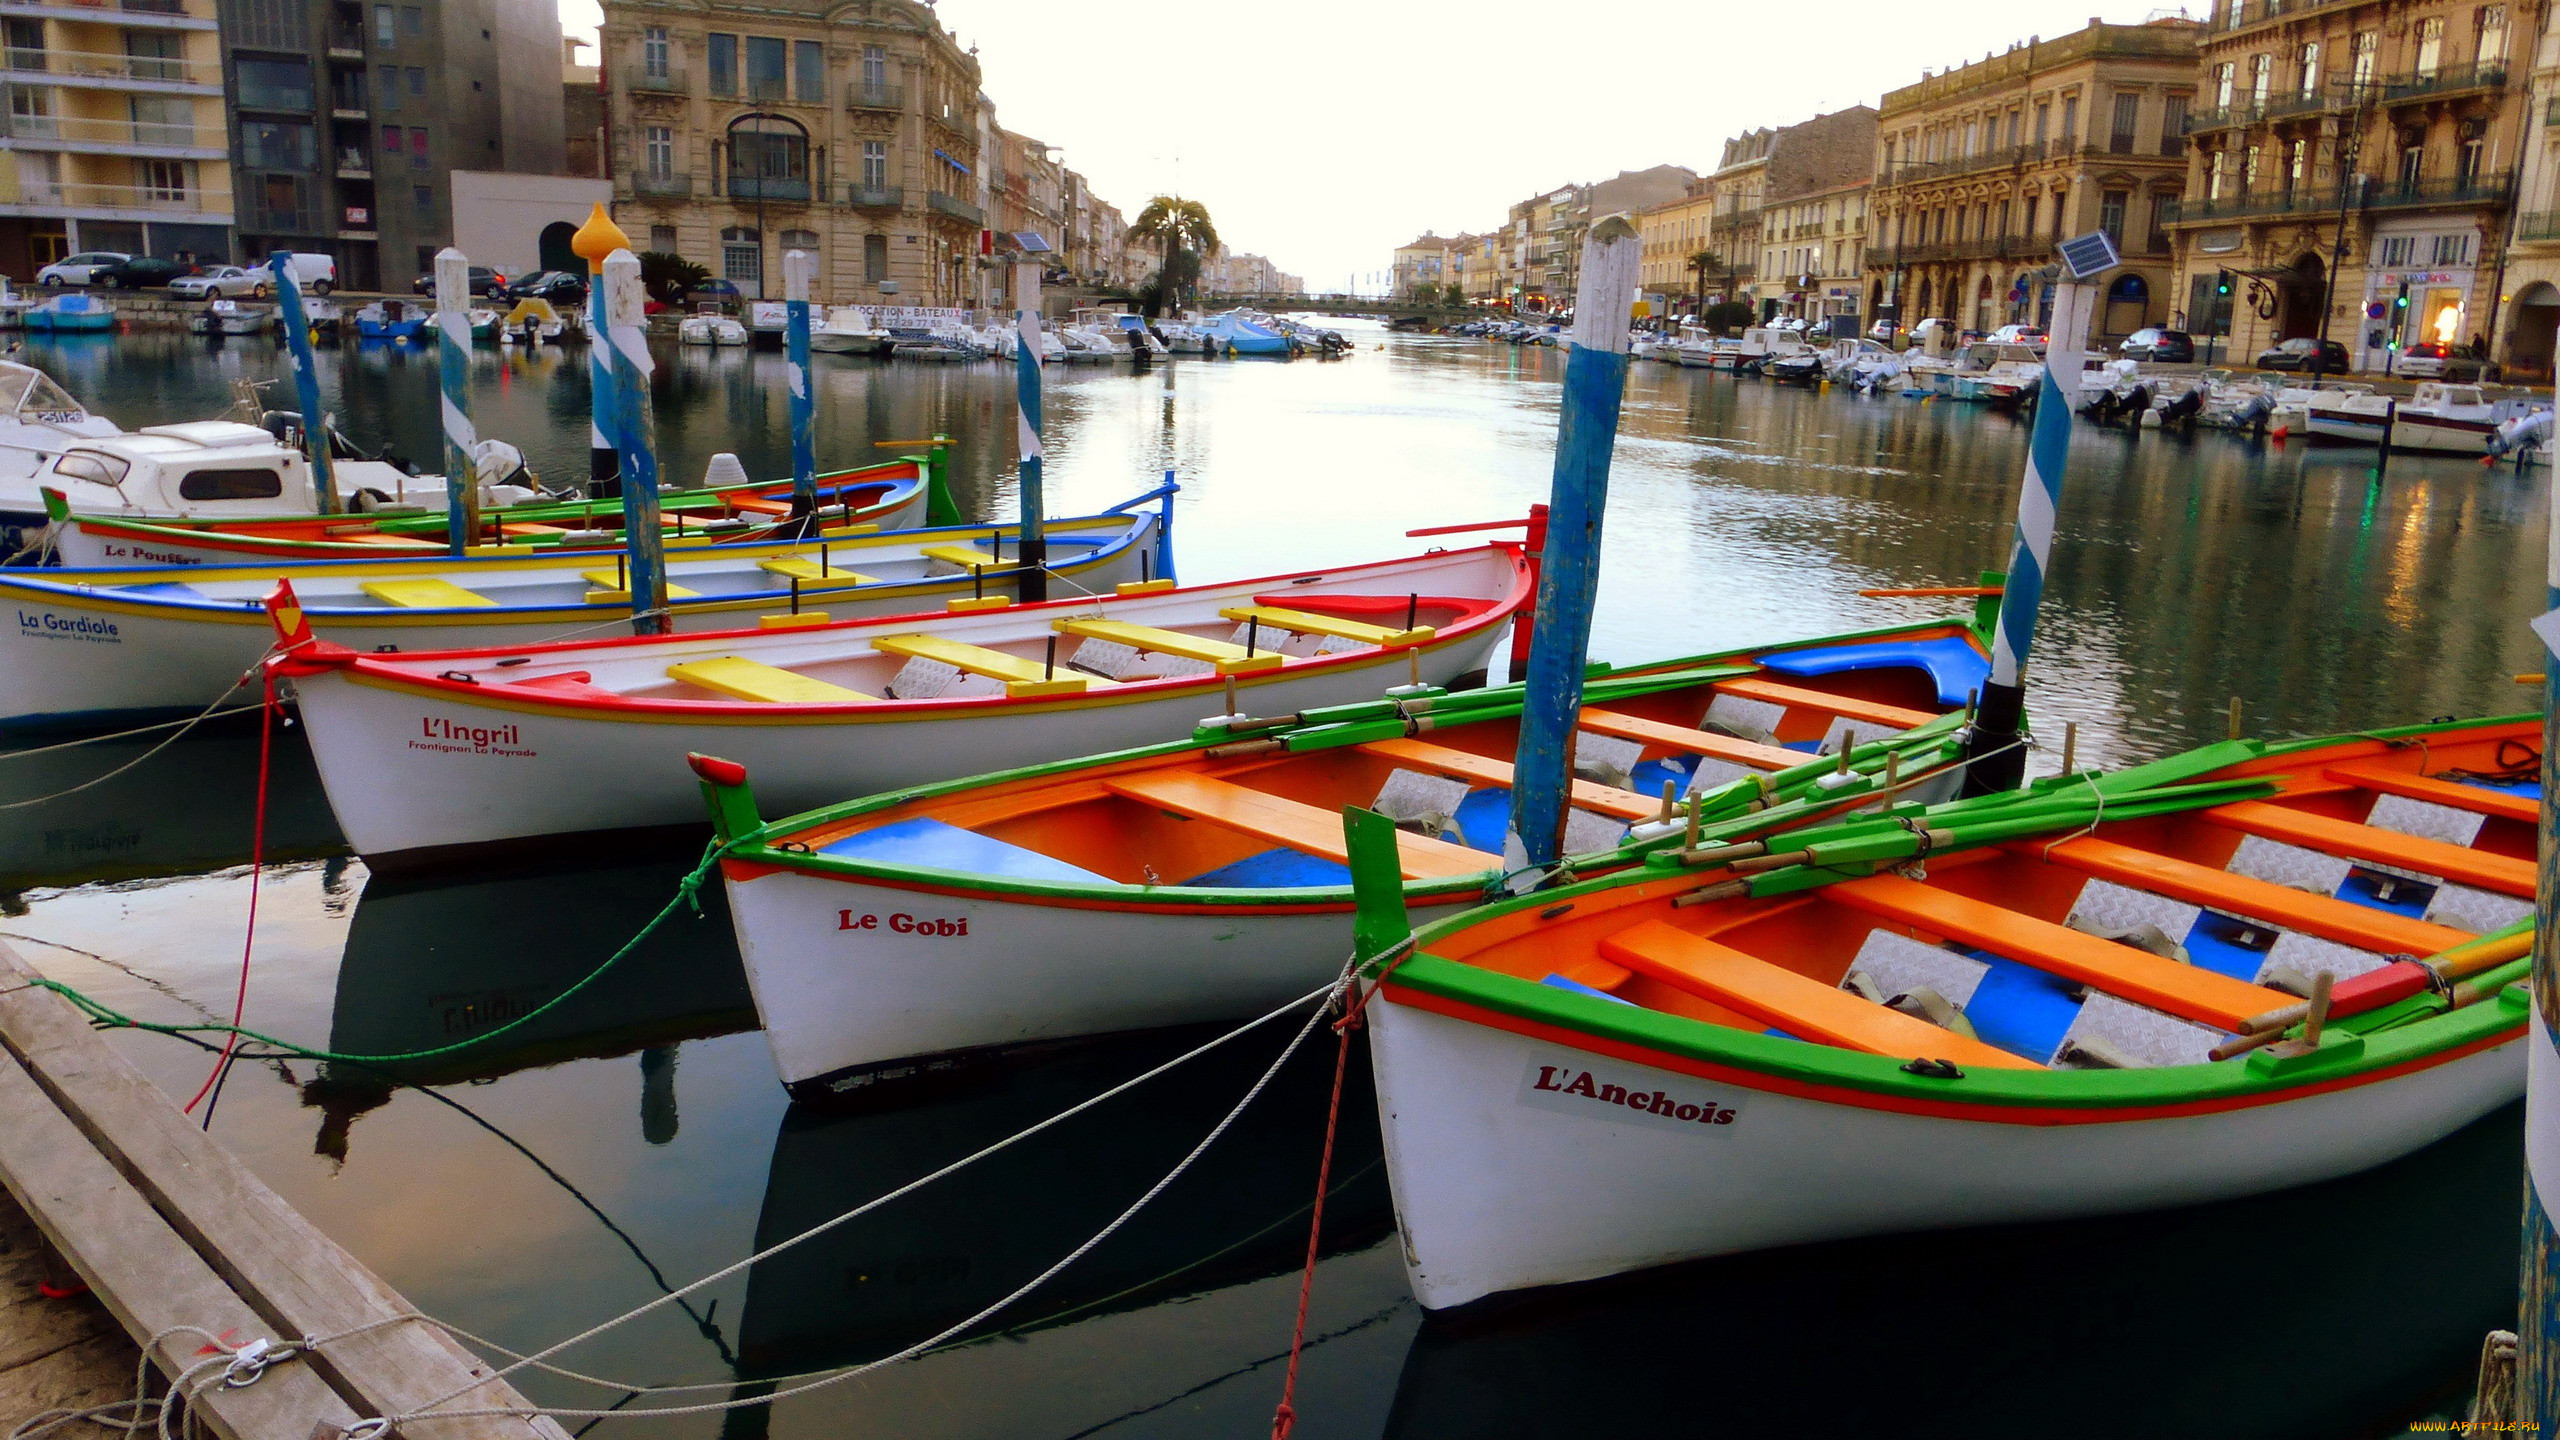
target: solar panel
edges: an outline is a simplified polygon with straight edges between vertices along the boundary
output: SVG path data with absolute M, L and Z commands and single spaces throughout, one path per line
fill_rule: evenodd
M 1014 232 L 1012 237 L 1023 253 L 1037 254 L 1051 252 L 1052 246 L 1037 232 Z
M 2095 231 L 2063 242 L 2059 248 L 2060 257 L 2076 279 L 2085 281 L 2120 265 L 2120 259 L 2115 243 L 2104 231 Z

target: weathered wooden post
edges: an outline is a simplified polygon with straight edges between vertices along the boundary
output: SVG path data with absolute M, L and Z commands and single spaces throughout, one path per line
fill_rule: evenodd
M 800 521 L 803 534 L 814 524 L 807 519 L 817 508 L 816 477 L 814 450 L 814 394 L 811 373 L 811 294 L 816 268 L 816 256 L 794 249 L 783 256 L 787 319 L 786 338 L 793 473 L 792 515 Z
M 612 434 L 617 441 L 627 550 L 629 596 L 635 634 L 666 634 L 672 630 L 660 519 L 657 463 L 654 454 L 649 378 L 654 367 L 646 342 L 645 301 L 638 258 L 626 248 L 617 248 L 603 262 L 600 288 L 605 296 L 607 329 L 592 347 L 610 351 L 614 405 Z
M 275 251 L 269 262 L 288 344 L 307 455 L 311 467 L 317 507 L 320 513 L 337 513 L 340 507 L 334 481 L 327 422 L 323 415 L 310 325 L 289 251 Z
M 612 361 L 607 336 L 607 320 L 602 265 L 610 253 L 629 246 L 629 238 L 611 219 L 601 202 L 592 205 L 590 215 L 572 238 L 572 250 L 586 262 L 589 278 L 587 323 L 591 407 L 589 496 L 598 500 L 618 495 L 618 463 L 614 438 Z
M 2023 668 L 2030 650 L 2064 479 L 2087 336 L 2099 290 L 2096 279 L 2119 263 L 2114 245 L 2102 231 L 2069 240 L 2061 248 L 2066 274 L 2057 288 L 2018 513 L 2014 547 L 1992 646 L 1992 666 L 1967 735 L 1962 794 L 1970 796 L 2016 789 L 2025 775 Z
M 468 260 L 457 248 L 447 246 L 437 254 L 435 262 L 435 317 L 437 326 L 441 391 L 441 414 L 446 476 L 448 550 L 453 557 L 461 558 L 480 531 L 480 491 L 471 452 L 477 438 L 469 413 L 468 383 L 470 347 Z
M 1026 604 L 1046 599 L 1044 496 L 1042 490 L 1042 351 L 1040 266 L 1036 258 L 1025 258 L 1014 266 L 1016 317 L 1018 344 L 1017 362 L 1019 477 L 1018 599 Z
M 1613 215 L 1593 224 L 1584 248 L 1575 307 L 1574 347 L 1567 362 L 1542 564 L 1537 587 L 1535 630 L 1517 753 L 1510 829 L 1524 856 L 1507 858 L 1507 866 L 1549 867 L 1561 858 L 1611 462 L 1628 365 L 1628 325 L 1642 257 L 1638 233 L 1624 215 Z

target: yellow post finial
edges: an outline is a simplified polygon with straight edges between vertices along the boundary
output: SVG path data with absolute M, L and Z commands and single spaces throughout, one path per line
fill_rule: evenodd
M 589 263 L 591 268 L 598 266 L 617 249 L 629 249 L 631 243 L 629 237 L 611 218 L 602 202 L 593 204 L 589 217 L 572 238 L 572 251 Z

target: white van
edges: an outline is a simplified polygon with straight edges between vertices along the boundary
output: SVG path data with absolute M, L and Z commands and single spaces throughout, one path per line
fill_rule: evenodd
M 291 253 L 290 263 L 293 275 L 299 284 L 311 293 L 324 295 L 329 293 L 338 282 L 334 257 L 326 254 L 296 251 Z M 247 268 L 265 270 L 270 262 L 262 260 Z

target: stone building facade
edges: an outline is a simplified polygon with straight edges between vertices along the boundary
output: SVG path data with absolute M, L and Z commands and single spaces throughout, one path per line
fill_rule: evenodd
M 1862 261 L 1878 112 L 1860 105 L 1771 131 L 1763 162 L 1755 173 L 1760 179 L 1759 253 L 1752 263 L 1757 277 L 1753 295 L 1762 318 L 1784 314 L 1815 321 L 1861 316 Z
M 2037 38 L 1886 94 L 1879 108 L 1866 278 L 1871 310 L 1906 327 L 1930 315 L 1983 331 L 2011 322 L 2045 323 L 2050 317 L 2051 288 L 2034 273 L 2054 260 L 2057 241 L 2101 228 L 2115 237 L 2125 263 L 2112 278 L 2094 324 L 2093 343 L 2172 318 L 2174 263 L 2169 236 L 2188 178 L 2186 127 L 2196 85 L 2198 23 L 2168 17 L 2135 25 L 2094 24 L 2050 43 Z

